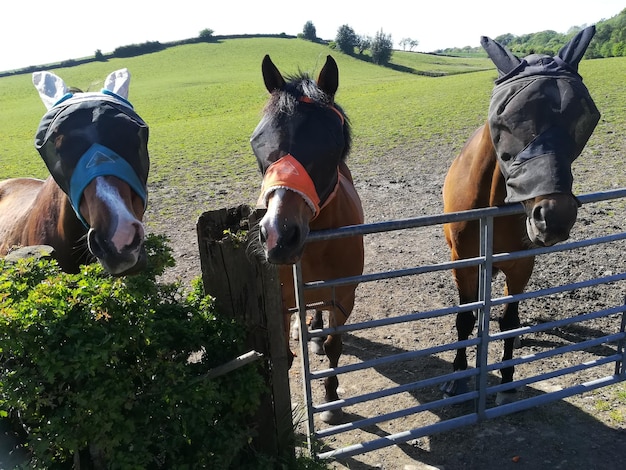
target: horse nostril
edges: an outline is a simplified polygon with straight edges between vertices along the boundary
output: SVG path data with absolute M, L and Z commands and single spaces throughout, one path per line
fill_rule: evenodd
M 299 241 L 300 234 L 300 230 L 299 226 L 294 224 L 289 226 L 284 226 L 284 231 L 281 237 L 281 245 L 285 246 L 289 246 L 298 245 Z
M 539 228 L 545 227 L 546 223 L 545 219 L 545 215 L 543 206 L 541 204 L 537 204 L 533 209 L 532 213 L 532 217 L 536 226 Z
M 126 248 L 127 251 L 133 251 L 140 247 L 143 241 L 143 237 L 140 233 L 136 233 L 136 234 L 131 243 Z
M 267 241 L 267 236 L 268 236 L 266 227 L 263 224 L 261 227 L 260 225 L 259 236 L 260 244 L 265 245 Z
M 144 229 L 142 223 L 133 223 L 133 227 L 135 230 L 135 234 L 130 244 L 125 248 L 129 251 L 134 251 L 142 245 L 145 235 Z
M 91 253 L 98 258 L 102 258 L 104 255 L 104 250 L 99 240 L 96 232 L 94 229 L 90 229 L 87 236 L 88 248 Z

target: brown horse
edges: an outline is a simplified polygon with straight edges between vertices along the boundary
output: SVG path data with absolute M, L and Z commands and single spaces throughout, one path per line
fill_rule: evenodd
M 61 268 L 68 272 L 78 272 L 79 266 L 97 260 L 113 275 L 127 274 L 142 268 L 145 263 L 144 232 L 142 221 L 147 199 L 146 185 L 149 167 L 148 143 L 148 128 L 127 100 L 130 75 L 125 68 L 109 74 L 105 82 L 105 88 L 99 93 L 71 93 L 61 78 L 49 72 L 37 72 L 33 74 L 33 82 L 48 110 L 42 119 L 34 143 L 51 174 L 45 181 L 28 178 L 16 178 L 0 182 L 0 255 L 4 256 L 15 247 L 35 245 L 50 245 Z
M 290 316 L 289 309 L 295 307 L 294 285 L 291 265 L 301 260 L 304 282 L 360 275 L 363 271 L 364 253 L 362 236 L 305 243 L 309 230 L 322 230 L 363 223 L 363 211 L 360 199 L 354 187 L 351 174 L 345 162 L 351 143 L 350 127 L 344 112 L 333 100 L 338 87 L 338 68 L 333 58 L 328 56 L 316 82 L 305 74 L 285 79 L 266 55 L 262 64 L 263 79 L 271 97 L 264 110 L 264 116 L 251 137 L 251 143 L 263 176 L 263 182 L 259 205 L 268 209 L 259 223 L 259 241 L 267 262 L 280 265 L 286 338 L 288 334 Z M 332 289 L 308 290 L 305 299 L 307 304 L 324 303 L 323 308 L 318 306 L 312 328 L 322 328 L 322 310 L 328 310 L 330 327 L 342 326 L 354 307 L 356 284 Z M 342 340 L 340 334 L 329 334 L 323 343 L 323 350 L 329 359 L 330 367 L 336 367 L 342 351 Z M 325 379 L 325 398 L 327 402 L 338 400 L 338 378 L 333 376 Z M 322 414 L 320 418 L 329 423 L 339 422 L 343 413 L 340 408 Z
M 525 217 L 515 216 L 497 218 L 494 222 L 494 252 L 515 252 L 534 246 L 549 246 L 567 239 L 577 217 L 578 202 L 572 193 L 571 163 L 581 152 L 599 120 L 599 113 L 577 71 L 579 63 L 595 32 L 594 27 L 589 27 L 578 34 L 554 56 L 532 55 L 520 60 L 503 46 L 484 36 L 481 43 L 500 72 L 491 99 L 488 122 L 474 133 L 452 164 L 445 179 L 443 190 L 444 212 L 453 212 L 520 202 L 525 206 Z M 451 249 L 452 260 L 474 257 L 479 255 L 479 221 L 444 224 L 445 237 Z M 522 293 L 530 278 L 534 265 L 534 257 L 529 257 L 498 263 L 493 268 L 505 274 L 505 296 Z M 478 294 L 478 268 L 462 268 L 453 271 L 462 304 L 476 301 Z M 506 305 L 499 322 L 501 331 L 519 328 L 518 301 Z M 472 311 L 457 314 L 456 326 L 459 341 L 468 339 L 477 319 Z M 443 390 L 448 396 L 463 393 L 468 385 L 455 381 L 444 385 Z M 467 366 L 466 349 L 461 347 L 457 352 L 453 365 L 455 370 L 465 370 Z M 515 338 L 504 339 L 503 361 L 512 358 Z M 513 382 L 513 367 L 501 368 L 502 383 Z M 515 389 L 510 389 L 496 398 L 498 404 L 513 400 Z

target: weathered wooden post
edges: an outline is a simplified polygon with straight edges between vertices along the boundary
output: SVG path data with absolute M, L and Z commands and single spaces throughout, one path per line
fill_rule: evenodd
M 231 315 L 247 327 L 247 350 L 254 350 L 263 354 L 265 362 L 264 372 L 267 383 L 271 392 L 264 396 L 257 417 L 258 436 L 255 440 L 256 448 L 271 455 L 286 455 L 294 452 L 294 445 L 288 370 L 289 366 L 283 327 L 280 284 L 276 268 L 248 254 L 250 219 L 255 220 L 255 214 L 249 206 L 242 205 L 235 208 L 204 212 L 198 219 L 197 230 L 204 291 L 215 298 L 216 311 L 222 315 Z

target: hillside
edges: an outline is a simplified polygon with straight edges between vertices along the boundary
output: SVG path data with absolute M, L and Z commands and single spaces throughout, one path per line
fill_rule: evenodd
M 375 65 L 331 50 L 326 46 L 298 39 L 264 38 L 249 38 L 176 46 L 157 53 L 130 58 L 87 63 L 76 67 L 53 69 L 69 83 L 84 90 L 99 89 L 103 78 L 112 70 L 128 67 L 132 75 L 130 98 L 136 108 L 151 126 L 151 148 L 154 164 L 153 181 L 176 178 L 177 169 L 204 167 L 209 162 L 219 163 L 219 171 L 235 171 L 240 164 L 232 159 L 240 155 L 250 158 L 248 138 L 255 126 L 266 97 L 260 73 L 261 59 L 266 53 L 270 54 L 280 69 L 288 73 L 299 69 L 316 74 L 327 54 L 332 54 L 339 63 L 341 83 L 338 98 L 353 119 L 356 137 L 375 154 L 383 149 L 421 138 L 407 123 L 408 118 L 427 130 L 424 114 L 416 111 L 426 103 L 432 102 L 429 108 L 448 107 L 447 98 L 439 97 L 444 92 L 451 98 L 457 93 L 465 93 L 465 81 L 451 78 L 450 83 L 417 75 Z M 0 152 L 4 162 L 0 170 L 0 177 L 23 175 L 44 176 L 45 169 L 34 152 L 32 138 L 44 109 L 32 85 L 30 73 L 0 78 L 0 104 L 3 110 L 0 116 L 5 138 L 0 139 Z M 438 58 L 434 56 L 406 52 L 397 55 L 397 65 L 420 73 L 449 74 L 492 67 L 483 59 Z M 485 72 L 487 77 L 472 77 L 470 81 L 478 80 L 480 84 L 479 100 L 488 93 L 493 72 Z M 360 126 L 361 120 L 371 120 L 371 112 L 376 113 L 374 121 L 384 123 L 382 128 Z M 397 143 L 389 142 L 387 134 L 395 136 Z M 435 84 L 435 94 L 428 90 L 431 84 Z
M 414 154 L 412 167 L 427 166 L 432 159 L 451 160 L 474 129 L 484 122 L 496 73 L 493 67 L 486 71 L 458 74 L 459 66 L 479 69 L 485 66 L 485 60 L 426 57 L 437 60 L 438 71 L 450 71 L 449 75 L 434 78 L 378 66 L 331 50 L 326 46 L 299 39 L 273 38 L 250 38 L 176 46 L 157 53 L 125 59 L 115 59 L 55 70 L 69 84 L 84 89 L 98 89 L 109 72 L 126 66 L 132 73 L 130 101 L 150 126 L 151 171 L 149 185 L 153 221 L 176 214 L 182 204 L 192 220 L 208 208 L 241 203 L 253 204 L 260 181 L 256 162 L 250 149 L 249 138 L 257 124 L 267 96 L 261 77 L 261 59 L 268 53 L 283 73 L 293 73 L 299 69 L 316 75 L 329 52 L 337 60 L 340 72 L 340 85 L 337 100 L 345 109 L 352 124 L 354 143 L 350 160 L 359 170 L 360 177 L 366 179 L 381 169 L 403 172 L 396 159 L 398 154 Z M 33 147 L 33 138 L 44 108 L 27 74 L 0 78 L 0 121 L 3 131 L 0 141 L 0 178 L 23 176 L 46 177 L 47 170 Z M 580 69 L 604 117 L 588 146 L 588 153 L 599 160 L 607 149 L 614 156 L 624 155 L 626 142 L 620 136 L 626 126 L 626 112 L 618 104 L 626 101 L 626 90 L 616 78 L 626 76 L 626 58 L 583 60 Z M 424 55 L 406 52 L 397 56 L 404 66 L 417 69 Z M 626 186 L 623 173 L 613 171 L 606 183 L 612 186 Z

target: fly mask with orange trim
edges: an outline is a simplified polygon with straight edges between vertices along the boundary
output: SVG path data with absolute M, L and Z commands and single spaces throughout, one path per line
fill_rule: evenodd
M 310 221 L 315 218 L 332 197 L 338 183 L 338 167 L 347 155 L 351 143 L 349 125 L 344 114 L 334 102 L 334 97 L 338 84 L 338 70 L 335 61 L 329 56 L 316 82 L 304 74 L 286 82 L 269 57 L 265 56 L 262 67 L 265 85 L 271 96 L 263 117 L 251 137 L 251 144 L 264 179 L 258 205 L 269 209 L 260 223 L 260 241 L 268 261 L 278 264 L 292 264 L 301 256 Z

